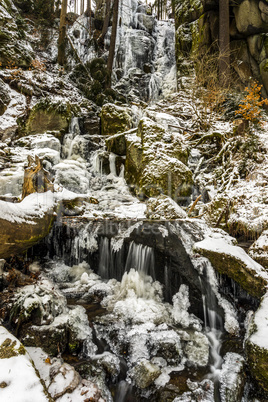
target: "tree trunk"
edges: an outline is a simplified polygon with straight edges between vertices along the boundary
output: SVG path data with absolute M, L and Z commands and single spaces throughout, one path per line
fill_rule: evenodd
M 84 0 L 81 0 L 81 5 L 80 12 L 81 16 L 84 12 Z
M 219 0 L 219 73 L 220 83 L 223 87 L 227 87 L 229 85 L 230 75 L 230 45 L 229 22 L 229 0 Z
M 111 79 L 113 63 L 114 59 L 117 30 L 118 14 L 119 4 L 119 0 L 114 0 L 113 9 L 113 15 L 112 28 L 109 53 L 107 64 L 107 68 L 109 76 L 108 87 L 112 86 L 111 85 Z
M 61 10 L 60 21 L 59 33 L 58 50 L 58 64 L 63 66 L 65 62 L 65 57 L 66 37 L 66 22 L 67 4 L 67 0 L 62 0 Z
M 110 18 L 110 12 L 111 4 L 111 0 L 106 0 L 106 5 L 105 12 L 106 12 L 103 26 L 101 35 L 100 36 L 98 39 L 98 43 L 101 44 L 103 43 L 105 35 L 106 35 L 108 29 Z

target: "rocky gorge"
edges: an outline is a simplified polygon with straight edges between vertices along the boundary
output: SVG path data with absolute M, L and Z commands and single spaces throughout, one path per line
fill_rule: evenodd
M 67 62 L 63 69 L 56 64 L 58 20 L 45 27 L 32 18 L 31 10 L 24 11 L 24 1 L 4 0 L 0 6 L 0 259 L 0 396 L 2 401 L 146 401 L 266 401 L 268 393 L 267 338 L 267 252 L 268 208 L 267 113 L 261 112 L 262 125 L 247 125 L 235 114 L 243 95 L 241 90 L 227 96 L 219 110 L 215 111 L 197 96 L 195 74 L 184 50 L 191 30 L 191 44 L 201 42 L 205 30 L 211 30 L 212 14 L 217 19 L 217 4 L 193 4 L 190 10 L 187 2 L 175 4 L 175 20 L 159 21 L 147 6 L 134 0 L 122 2 L 119 11 L 119 24 L 111 88 L 105 89 L 106 62 L 111 32 L 110 26 L 101 49 L 95 43 L 105 16 L 105 3 L 97 2 L 94 14 L 69 15 Z M 235 34 L 230 36 L 250 46 L 246 57 L 262 80 L 263 91 L 267 91 L 264 71 L 266 30 L 265 4 L 244 1 L 235 6 Z M 241 17 L 242 11 L 253 7 L 258 17 L 253 22 Z M 252 71 L 242 79 L 241 65 L 238 61 L 240 85 L 245 84 Z M 24 185 L 29 178 L 34 188 Z M 209 27 L 200 21 L 210 21 Z

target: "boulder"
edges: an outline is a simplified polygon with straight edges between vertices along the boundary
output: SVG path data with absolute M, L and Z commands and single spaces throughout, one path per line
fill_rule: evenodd
M 182 219 L 188 217 L 185 211 L 169 197 L 165 195 L 161 195 L 154 198 L 149 198 L 147 202 L 147 206 L 145 214 L 148 219 L 165 219 L 169 220 L 176 219 Z
M 259 263 L 268 270 L 268 229 L 261 234 L 261 235 L 252 245 L 249 250 L 249 254 L 253 259 Z
M 245 343 L 246 353 L 246 358 L 249 369 L 251 374 L 265 391 L 268 392 L 268 323 L 267 319 L 268 303 L 268 294 L 266 293 L 263 297 L 260 305 L 258 309 L 255 314 L 251 318 L 251 320 L 248 326 L 247 334 L 247 338 Z
M 108 135 L 110 136 L 117 133 L 121 133 L 131 128 L 132 121 L 131 114 L 130 110 L 127 108 L 108 103 L 103 106 L 101 112 L 101 131 L 102 135 Z
M 17 255 L 23 252 L 37 243 L 49 233 L 55 218 L 54 213 L 55 205 L 53 195 L 50 191 L 46 193 L 32 193 L 19 203 L 15 204 L 8 202 L 0 201 L 0 224 L 1 228 L 0 235 L 0 258 L 8 258 L 13 254 Z
M 140 192 L 144 194 L 148 197 L 152 197 L 157 196 L 162 193 L 167 194 L 177 202 L 185 202 L 191 194 L 193 182 L 192 173 L 188 167 L 178 160 L 164 155 L 161 157 L 156 155 L 154 159 L 149 162 L 145 167 L 142 173 L 139 183 Z
M 143 13 L 136 13 L 134 17 L 134 20 L 135 28 L 139 30 L 144 30 L 151 34 L 152 34 L 154 28 L 156 23 L 156 19 L 155 16 L 149 15 L 147 15 Z
M 72 393 L 79 385 L 81 380 L 80 376 L 73 367 L 66 363 L 63 363 L 54 374 L 53 378 L 50 384 L 48 389 L 50 393 L 54 400 L 62 396 L 67 393 L 68 394 Z
M 26 350 L 19 340 L 10 333 L 2 326 L 0 328 L 0 360 L 1 382 L 0 387 L 1 391 L 1 400 L 6 401 L 12 400 L 14 402 L 36 400 L 43 402 L 51 400 L 47 391 L 40 379 L 39 373 L 35 367 L 33 362 Z
M 268 280 L 268 275 L 263 267 L 249 257 L 243 249 L 228 242 L 222 238 L 211 238 L 207 237 L 205 240 L 195 243 L 193 250 L 208 258 L 212 264 L 215 270 L 222 274 L 226 275 L 241 285 L 241 287 L 254 297 L 261 298 L 265 292 Z
M 246 35 L 246 36 L 256 34 L 262 32 L 267 32 L 268 30 L 267 24 L 262 20 L 261 11 L 259 7 L 258 1 L 254 0 L 245 0 L 235 8 L 234 6 L 234 12 L 235 16 L 236 26 L 239 32 L 240 33 Z
M 151 385 L 154 381 L 161 373 L 161 372 L 160 368 L 156 365 L 145 359 L 141 359 L 133 369 L 132 371 L 132 375 L 135 382 L 138 387 L 142 389 L 146 388 Z
M 27 134 L 40 134 L 44 133 L 48 131 L 62 131 L 66 132 L 68 128 L 70 122 L 71 116 L 71 112 L 66 111 L 66 113 L 57 111 L 56 107 L 50 106 L 52 107 L 45 108 L 45 106 L 41 106 L 37 104 L 31 111 L 27 120 L 25 128 Z

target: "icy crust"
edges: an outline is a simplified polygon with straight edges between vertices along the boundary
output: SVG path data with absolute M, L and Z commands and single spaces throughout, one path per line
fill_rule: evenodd
M 23 322 L 28 322 L 32 321 L 33 324 L 26 330 L 26 336 L 24 333 L 24 342 L 33 335 L 27 335 L 32 332 L 37 334 L 39 333 L 41 337 L 45 334 L 56 332 L 60 329 L 64 328 L 69 334 L 69 347 L 79 349 L 79 345 L 81 345 L 85 354 L 90 355 L 96 352 L 96 347 L 92 341 L 92 330 L 89 326 L 88 319 L 85 309 L 81 306 L 74 306 L 68 307 L 66 298 L 60 291 L 56 285 L 42 274 L 39 281 L 36 285 L 28 285 L 17 291 L 11 312 L 11 319 L 16 325 L 19 319 Z
M 38 372 L 32 360 L 22 344 L 20 343 L 18 339 L 8 332 L 4 327 L 0 326 L 0 366 L 1 390 L 0 392 L 2 401 L 19 402 L 39 401 L 42 402 L 50 400 L 45 389 L 41 383 Z
M 244 368 L 245 362 L 244 358 L 240 355 L 236 353 L 232 353 L 228 352 L 224 357 L 224 361 L 222 367 L 220 375 L 220 393 L 222 402 L 232 401 L 236 401 L 241 400 L 242 396 L 240 391 L 243 390 L 243 386 L 245 381 Z
M 52 277 L 61 282 L 59 285 L 65 294 L 87 300 L 95 295 L 102 300 L 101 304 L 106 310 L 106 314 L 95 318 L 94 323 L 94 328 L 98 339 L 103 339 L 109 346 L 110 354 L 95 355 L 95 351 L 88 352 L 92 359 L 104 367 L 108 367 L 112 375 L 116 376 L 118 369 L 118 358 L 124 356 L 128 367 L 128 379 L 139 385 L 141 389 L 153 386 L 162 387 L 170 378 L 169 374 L 173 371 L 180 371 L 184 369 L 185 362 L 188 361 L 197 366 L 207 366 L 209 355 L 209 346 L 207 337 L 201 333 L 201 323 L 197 318 L 187 312 L 189 305 L 189 295 L 187 285 L 182 285 L 174 299 L 174 306 L 163 302 L 162 287 L 159 282 L 154 282 L 151 277 L 133 269 L 124 274 L 121 283 L 113 279 L 104 283 L 99 276 L 93 273 L 85 263 L 69 268 L 59 262 L 46 267 Z

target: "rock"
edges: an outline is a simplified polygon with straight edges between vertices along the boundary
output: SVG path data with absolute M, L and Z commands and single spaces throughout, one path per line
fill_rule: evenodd
M 108 103 L 103 106 L 101 112 L 101 131 L 102 135 L 111 135 L 122 132 L 126 131 L 131 128 L 132 120 L 129 108 L 117 106 L 113 104 Z
M 68 102 L 54 102 L 50 100 L 46 100 L 41 101 L 34 106 L 30 112 L 27 120 L 25 126 L 25 130 L 27 134 L 40 134 L 44 133 L 48 131 L 61 131 L 66 132 L 69 126 L 71 119 L 75 107 Z
M 206 238 L 206 239 L 194 244 L 194 250 L 199 253 L 208 258 L 212 264 L 215 270 L 222 274 L 226 275 L 240 284 L 243 289 L 253 296 L 259 298 L 264 294 L 268 279 L 268 275 L 263 267 L 250 258 L 242 248 L 233 245 L 222 238 Z
M 54 187 L 51 181 L 51 176 L 48 171 L 43 168 L 42 163 L 38 156 L 36 154 L 35 160 L 30 156 L 28 156 L 28 167 L 25 168 L 23 188 L 22 191 L 22 199 L 33 193 L 43 193 L 49 191 L 54 191 Z
M 135 193 L 150 197 L 157 196 L 162 193 L 167 194 L 176 201 L 180 200 L 184 201 L 191 193 L 192 179 L 192 173 L 183 162 L 187 163 L 188 155 L 188 151 L 181 138 L 173 133 L 166 131 L 163 126 L 145 117 L 139 123 L 137 134 L 133 133 L 126 136 L 126 143 L 127 149 L 126 153 L 125 176 L 128 183 L 133 186 Z
M 180 161 L 174 158 L 172 158 L 163 155 L 163 156 L 152 160 L 146 165 L 142 173 L 139 183 L 140 189 L 139 191 L 149 197 L 157 196 L 162 193 L 167 194 L 177 202 L 185 203 L 192 191 L 193 180 L 192 179 L 192 173 L 189 168 Z
M 267 322 L 268 300 L 268 294 L 266 293 L 263 297 L 260 305 L 256 313 L 252 316 L 248 326 L 247 334 L 247 338 L 245 343 L 246 357 L 247 362 L 251 374 L 257 381 L 260 386 L 268 393 L 268 326 Z
M 159 196 L 154 198 L 149 198 L 147 202 L 147 206 L 145 214 L 148 219 L 168 219 L 166 220 L 175 219 L 182 219 L 188 217 L 185 211 L 169 197 L 164 195 Z
M 260 70 L 260 73 L 264 87 L 267 93 L 268 91 L 268 57 L 261 62 L 259 66 Z
M 15 145 L 21 147 L 26 147 L 30 149 L 41 149 L 48 148 L 55 151 L 60 152 L 61 150 L 61 144 L 58 138 L 57 139 L 54 135 L 47 133 L 43 133 L 45 134 L 37 134 L 23 137 L 15 141 Z
M 180 364 L 182 353 L 182 349 L 180 337 L 174 330 L 162 330 L 164 331 L 154 332 L 151 342 L 153 346 L 152 355 L 163 358 L 167 362 L 172 365 Z
M 215 401 L 214 394 L 214 383 L 210 380 L 206 379 L 201 382 L 202 383 L 196 384 L 198 385 L 196 389 L 191 392 L 185 392 L 180 396 L 173 399 L 173 402 L 188 402 L 192 401 L 205 402 L 213 402 Z
M 20 202 L 16 204 L 0 201 L 0 224 L 1 228 L 0 235 L 0 258 L 8 258 L 13 254 L 18 255 L 37 243 L 49 233 L 55 218 L 54 211 L 55 205 L 53 195 L 50 191 L 47 193 L 35 193 L 30 195 Z
M 159 367 L 156 365 L 145 359 L 140 360 L 133 369 L 132 372 L 133 379 L 138 387 L 142 389 L 146 388 L 152 384 L 156 378 L 160 375 L 161 371 Z
M 224 356 L 224 360 L 220 374 L 220 393 L 222 402 L 236 402 L 242 399 L 244 390 L 245 380 L 245 361 L 243 357 L 236 353 L 228 353 Z
M 261 235 L 252 245 L 249 250 L 249 254 L 252 258 L 263 266 L 268 270 L 268 229 L 261 234 Z
M 136 13 L 134 19 L 135 28 L 139 30 L 144 30 L 151 34 L 152 34 L 154 28 L 156 23 L 156 19 L 155 16 L 147 15 L 143 13 Z
M 116 134 L 107 138 L 105 141 L 106 143 L 107 150 L 121 156 L 125 156 L 126 154 L 126 140 L 125 135 L 130 132 L 125 132 L 127 133 L 122 133 Z
M 48 389 L 52 397 L 56 399 L 62 396 L 67 393 L 68 394 L 72 393 L 76 389 L 80 383 L 81 379 L 79 374 L 75 370 L 73 367 L 66 363 L 63 363 L 56 372 L 53 372 L 53 378 L 50 384 Z
M 36 369 L 29 355 L 26 351 L 24 347 L 17 338 L 16 338 L 2 326 L 0 326 L 0 360 L 1 380 L 0 387 L 1 399 L 6 401 L 11 400 L 15 402 L 22 401 L 22 396 L 24 401 L 37 400 L 41 402 L 50 401 L 50 399 L 47 390 L 40 380 L 39 372 Z
M 9 95 L 9 89 L 8 85 L 5 84 L 1 78 L 0 81 L 0 116 L 4 114 L 4 113 L 7 108 L 8 104 L 9 104 L 11 99 Z
M 18 12 L 16 8 L 12 2 L 6 0 L 1 2 L 0 13 L 0 24 L 1 28 L 0 39 L 0 62 L 3 67 L 7 66 L 22 67 L 29 67 L 31 62 L 34 57 L 34 53 L 29 43 L 26 39 L 25 30 L 26 32 L 26 25 L 22 18 L 18 19 Z
M 119 375 L 120 371 L 120 359 L 115 355 L 109 352 L 105 352 L 101 355 L 97 355 L 93 357 L 92 356 L 92 360 L 96 361 L 98 365 L 102 366 L 107 373 L 113 377 L 114 378 L 115 378 Z
M 237 28 L 240 33 L 247 35 L 251 35 L 256 34 L 260 32 L 267 32 L 268 30 L 267 25 L 263 21 L 261 17 L 261 12 L 259 8 L 258 2 L 254 0 L 244 0 L 238 7 L 234 7 L 234 11 L 236 23 Z

